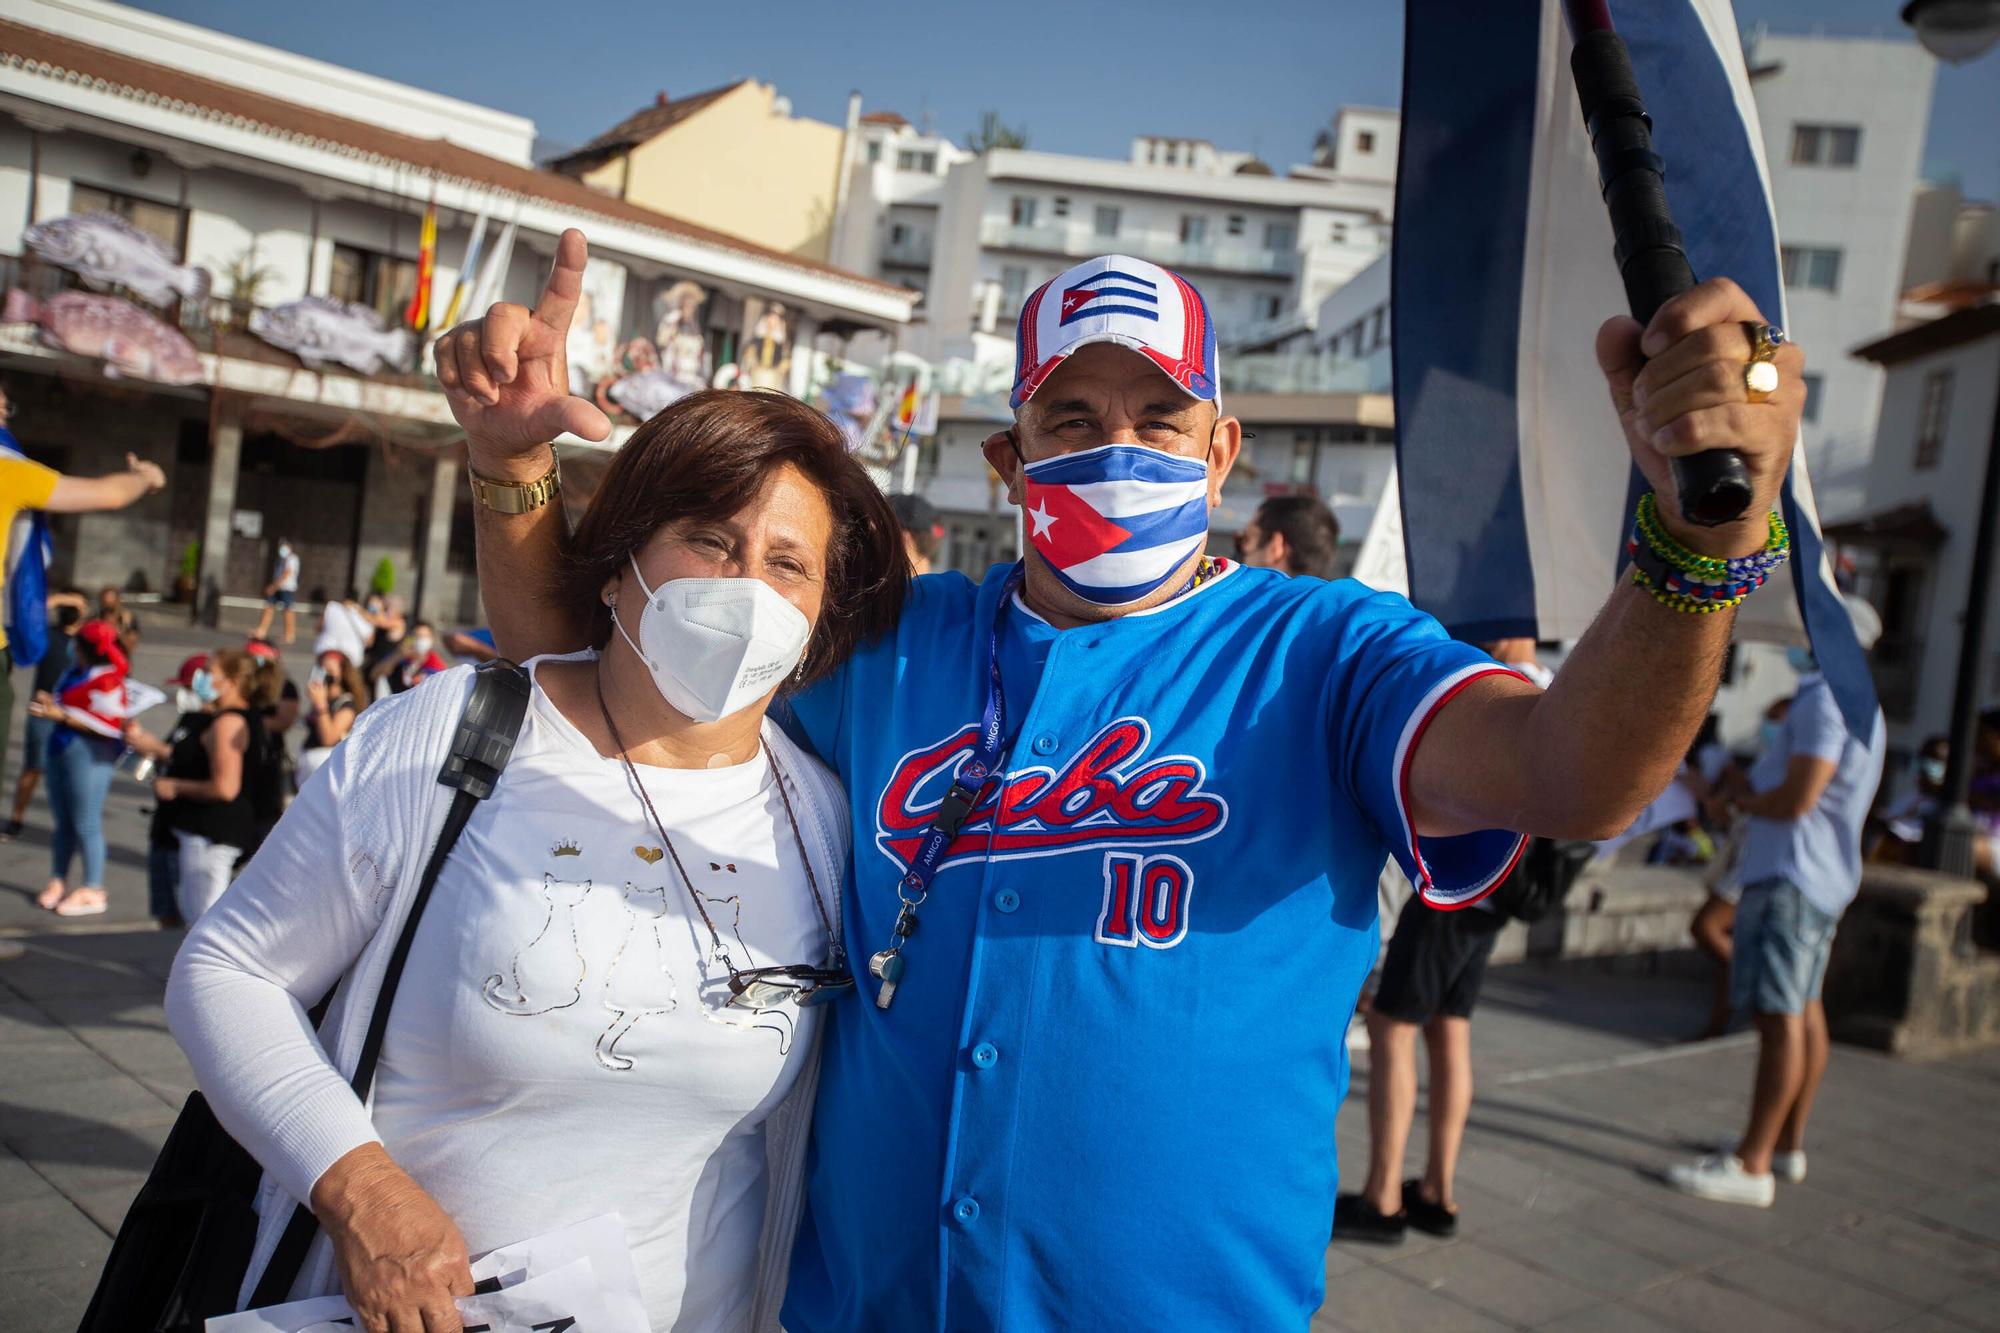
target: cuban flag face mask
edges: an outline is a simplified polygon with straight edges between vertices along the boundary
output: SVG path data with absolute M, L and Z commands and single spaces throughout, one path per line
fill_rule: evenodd
M 1063 585 L 1083 599 L 1104 607 L 1124 607 L 1156 593 L 1205 543 L 1208 531 L 1208 469 L 1204 459 L 1186 458 L 1141 445 L 1112 444 L 1024 465 L 1024 515 L 1029 541 Z

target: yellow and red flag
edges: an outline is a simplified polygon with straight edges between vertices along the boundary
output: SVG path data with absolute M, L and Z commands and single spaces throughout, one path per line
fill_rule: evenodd
M 428 329 L 431 311 L 431 290 L 433 281 L 437 242 L 437 211 L 434 199 L 426 208 L 420 234 L 420 249 L 415 290 L 405 312 L 405 323 L 420 334 Z

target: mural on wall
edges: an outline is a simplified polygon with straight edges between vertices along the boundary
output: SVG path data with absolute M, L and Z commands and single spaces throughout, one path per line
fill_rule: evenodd
M 784 305 L 775 302 L 767 303 L 755 299 L 746 301 L 746 334 L 740 360 L 742 371 L 740 378 L 751 388 L 784 390 L 787 385 L 791 358 L 789 317 Z
M 380 314 L 368 307 L 327 297 L 313 296 L 294 300 L 273 308 L 252 310 L 248 324 L 250 332 L 272 345 L 297 355 L 307 366 L 317 370 L 332 362 L 368 376 L 383 369 L 410 370 L 418 336 L 408 328 L 386 328 Z
M 110 296 L 81 291 L 64 291 L 41 303 L 19 288 L 8 290 L 0 322 L 37 324 L 44 343 L 81 356 L 102 360 L 106 376 L 127 375 L 166 384 L 182 385 L 202 382 L 205 378 L 197 351 L 185 336 L 133 302 Z
M 675 283 L 665 292 L 655 298 L 654 306 L 658 319 L 655 338 L 662 370 L 670 380 L 686 386 L 689 393 L 708 383 L 710 370 L 707 340 L 701 321 L 701 312 L 707 301 L 707 293 L 696 283 L 684 280 Z
M 587 261 L 581 281 L 581 291 L 569 332 L 566 347 L 572 394 L 593 397 L 593 386 L 611 374 L 617 352 L 616 333 L 621 321 L 626 272 L 623 266 L 593 257 Z
M 54 218 L 31 226 L 22 235 L 29 253 L 78 275 L 86 284 L 100 291 L 121 287 L 158 307 L 179 299 L 202 301 L 210 294 L 213 279 L 207 269 L 178 263 L 161 241 L 114 214 L 95 212 Z
M 679 280 L 654 298 L 655 338 L 635 337 L 617 347 L 609 372 L 596 382 L 593 397 L 607 414 L 622 412 L 642 422 L 677 400 L 708 385 L 711 356 L 700 316 L 709 295 L 694 281 Z

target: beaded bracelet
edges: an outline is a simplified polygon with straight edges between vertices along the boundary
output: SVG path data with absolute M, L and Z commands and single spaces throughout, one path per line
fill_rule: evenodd
M 1656 498 L 1650 492 L 1640 499 L 1627 549 L 1634 580 L 1665 606 L 1684 613 L 1705 614 L 1736 607 L 1767 582 L 1771 574 L 1790 557 L 1790 532 L 1777 512 L 1769 515 L 1767 544 L 1755 554 L 1729 559 L 1698 554 L 1673 538 L 1660 522 Z

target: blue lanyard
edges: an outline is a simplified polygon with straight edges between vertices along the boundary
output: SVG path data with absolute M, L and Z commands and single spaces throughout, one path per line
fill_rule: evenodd
M 971 812 L 987 779 L 999 773 L 1005 757 L 1005 706 L 1000 665 L 1000 634 L 1008 607 L 1024 581 L 1024 565 L 1016 563 L 1001 591 L 989 635 L 988 690 L 979 732 L 972 755 L 962 763 L 898 885 L 901 904 L 894 926 L 892 945 L 870 957 L 869 970 L 882 982 L 876 998 L 877 1008 L 888 1009 L 904 970 L 903 948 L 917 926 L 917 914 L 948 851 Z

